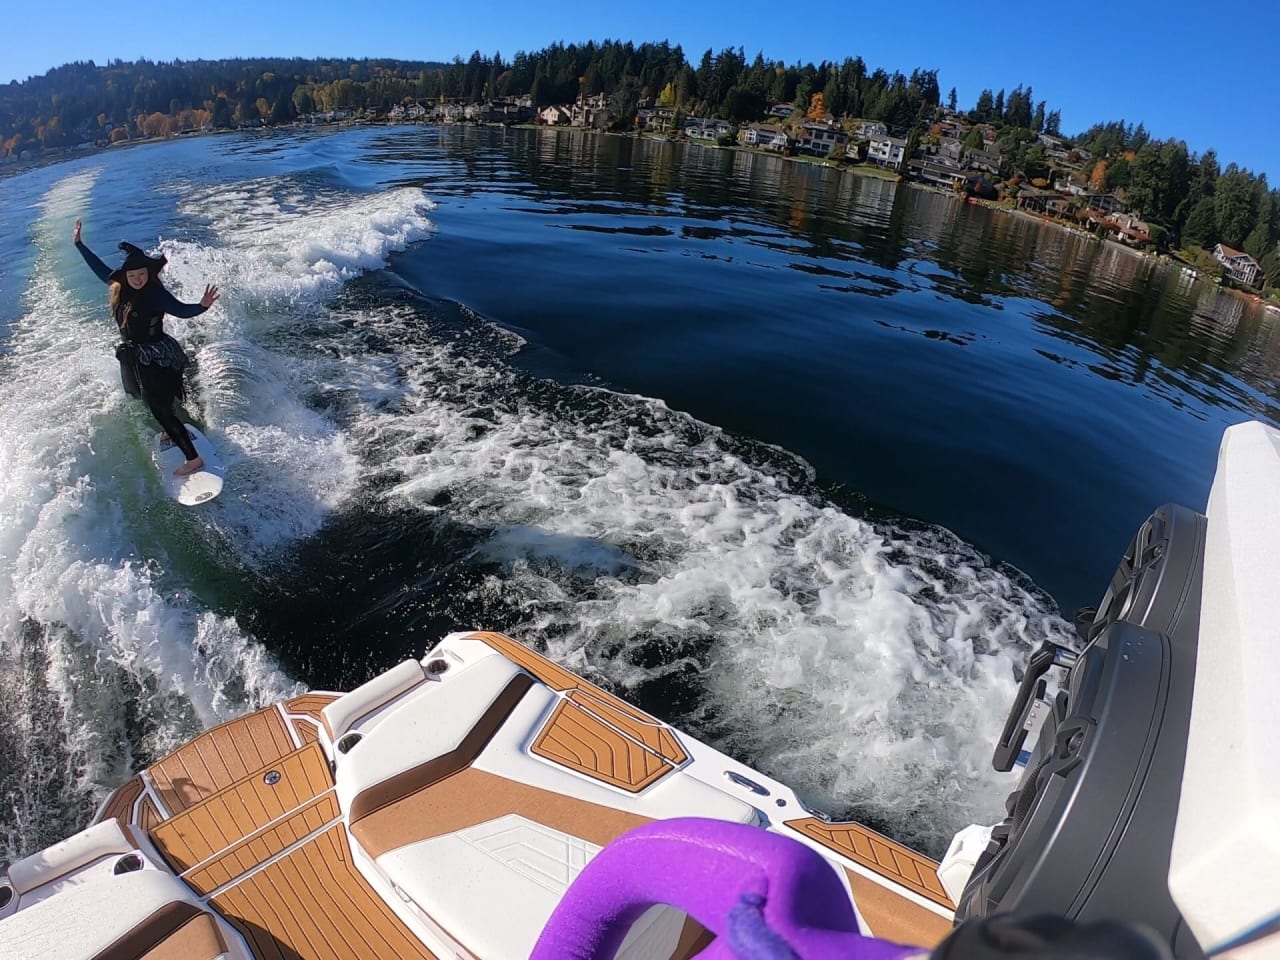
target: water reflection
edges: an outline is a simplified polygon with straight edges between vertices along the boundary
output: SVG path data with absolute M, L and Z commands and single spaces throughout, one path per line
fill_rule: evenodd
M 1075 231 L 1047 225 L 1028 217 L 979 207 L 949 195 L 816 164 L 793 162 L 769 155 L 652 140 L 563 131 L 426 130 L 385 132 L 374 143 L 374 159 L 415 162 L 434 195 L 470 195 L 479 190 L 540 202 L 536 212 L 581 218 L 571 228 L 659 238 L 672 235 L 671 219 L 683 221 L 677 232 L 682 239 L 733 240 L 800 260 L 787 265 L 812 275 L 823 291 L 873 297 L 914 290 L 999 309 L 1012 300 L 1038 300 L 1028 312 L 1039 331 L 1094 356 L 1086 361 L 1062 351 L 1038 351 L 1058 363 L 1084 363 L 1099 376 L 1147 386 L 1176 405 L 1184 393 L 1207 404 L 1232 406 L 1267 419 L 1280 420 L 1275 318 L 1261 307 L 1153 259 Z M 932 331 L 936 338 L 963 345 L 981 334 L 967 311 L 956 311 L 956 327 Z

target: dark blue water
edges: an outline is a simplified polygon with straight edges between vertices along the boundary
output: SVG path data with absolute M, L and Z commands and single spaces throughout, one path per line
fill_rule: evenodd
M 299 689 L 351 687 L 456 628 L 502 628 L 798 788 L 816 807 L 862 819 L 937 854 L 957 825 L 998 816 L 1008 783 L 988 770 L 989 751 L 1028 648 L 1067 629 L 1058 614 L 1095 601 L 1136 525 L 1166 500 L 1203 508 L 1223 427 L 1253 417 L 1280 422 L 1276 321 L 1254 306 L 1117 247 L 921 189 L 772 157 L 608 136 L 462 128 L 364 128 L 329 134 L 221 136 L 108 152 L 0 180 L 0 322 L 3 326 L 0 685 L 9 725 L 0 738 L 0 829 L 11 853 L 79 824 L 114 782 L 205 725 Z M 172 329 L 198 361 L 191 408 L 228 461 L 228 492 L 195 513 L 162 501 L 147 458 L 148 417 L 119 393 L 101 290 L 69 246 L 73 219 L 84 216 L 87 241 L 109 259 L 118 238 L 164 247 L 169 285 L 190 300 L 210 281 L 224 289 L 218 309 Z

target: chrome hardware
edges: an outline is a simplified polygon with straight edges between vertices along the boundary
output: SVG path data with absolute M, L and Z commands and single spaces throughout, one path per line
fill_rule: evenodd
M 752 780 L 735 772 L 725 770 L 725 775 L 731 782 L 752 792 L 758 795 L 764 796 L 768 796 L 770 792 L 768 789 Z

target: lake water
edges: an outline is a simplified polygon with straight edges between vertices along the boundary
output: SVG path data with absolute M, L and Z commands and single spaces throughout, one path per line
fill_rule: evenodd
M 1253 305 L 1116 247 L 914 187 L 759 154 L 579 133 L 451 127 L 223 136 L 114 150 L 0 179 L 0 715 L 0 858 L 17 856 L 82 825 L 116 782 L 206 726 L 304 688 L 350 688 L 455 629 L 500 628 L 797 788 L 816 809 L 861 819 L 937 856 L 957 826 L 1000 818 L 1009 780 L 990 771 L 989 756 L 1025 654 L 1045 636 L 1067 637 L 1066 615 L 1098 598 L 1129 537 L 1154 507 L 1171 500 L 1203 510 L 1223 427 L 1254 417 L 1280 423 L 1277 322 Z M 121 393 L 103 292 L 69 243 L 77 215 L 90 245 L 111 262 L 119 238 L 165 249 L 167 284 L 188 301 L 213 281 L 224 299 L 205 316 L 168 325 L 198 362 L 190 406 L 228 462 L 227 488 L 218 501 L 190 511 L 164 500 L 149 461 L 150 417 Z

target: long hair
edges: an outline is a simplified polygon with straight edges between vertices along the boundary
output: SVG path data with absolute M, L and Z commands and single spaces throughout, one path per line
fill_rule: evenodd
M 118 280 L 110 283 L 108 289 L 108 297 L 109 307 L 119 327 L 124 328 L 122 308 L 131 303 L 136 296 L 153 284 L 163 288 L 163 284 L 157 273 L 149 271 L 148 283 L 141 290 L 135 291 L 126 281 Z

